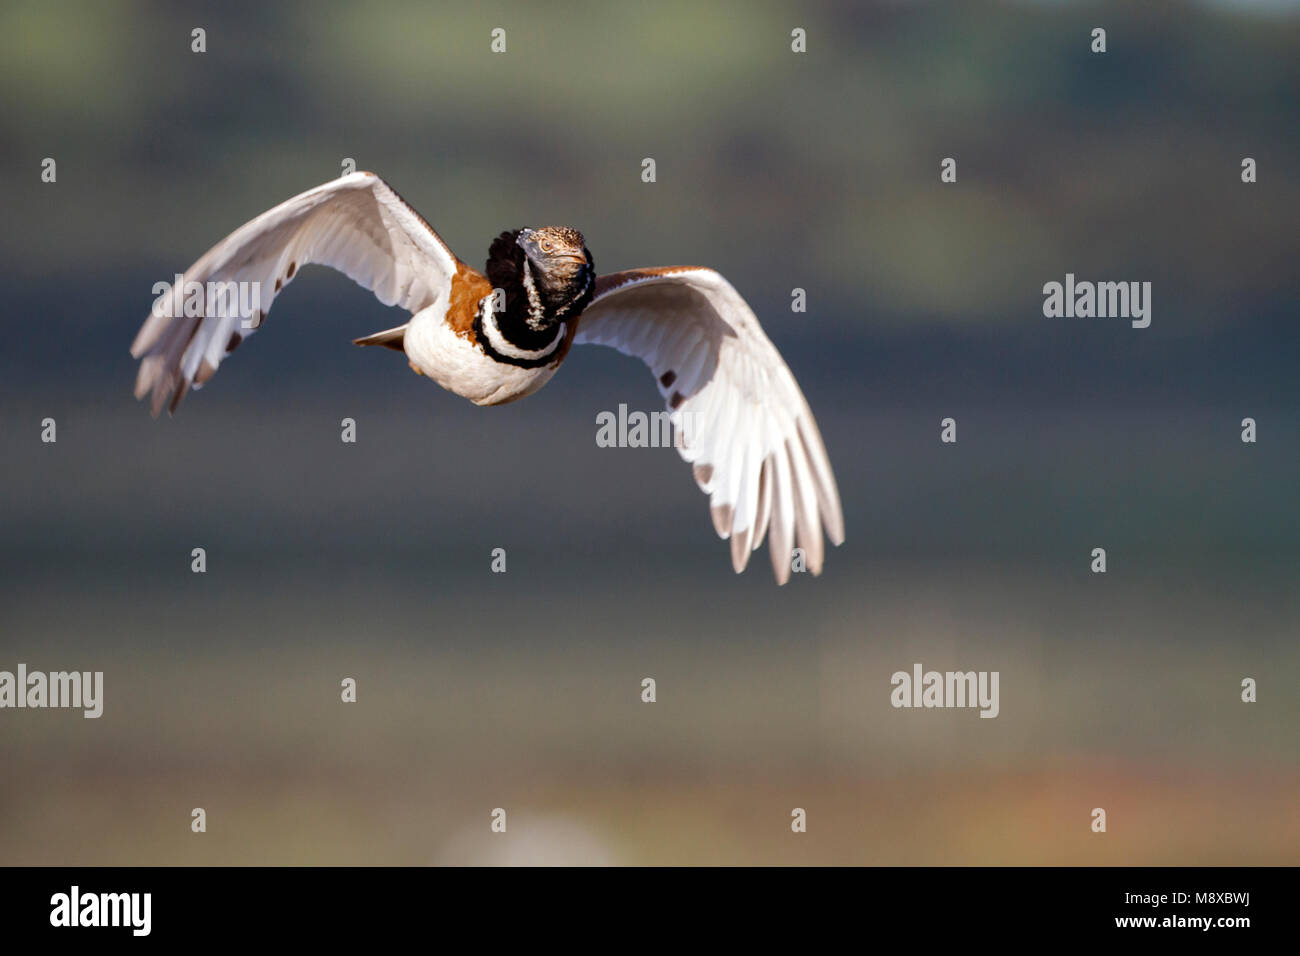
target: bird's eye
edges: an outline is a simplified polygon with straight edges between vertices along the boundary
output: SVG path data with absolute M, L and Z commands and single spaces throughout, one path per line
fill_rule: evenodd
M 554 246 L 553 242 L 549 240 L 543 240 L 540 245 L 541 251 L 548 252 L 548 253 L 552 251 Z

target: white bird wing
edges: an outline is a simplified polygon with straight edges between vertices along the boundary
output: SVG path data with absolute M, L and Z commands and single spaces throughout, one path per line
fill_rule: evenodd
M 260 325 L 277 294 L 306 264 L 320 264 L 336 269 L 372 291 L 384 305 L 396 305 L 415 313 L 447 295 L 460 262 L 423 218 L 376 174 L 358 171 L 302 193 L 249 221 L 209 250 L 185 272 L 181 295 L 170 288 L 159 296 L 131 346 L 131 355 L 141 360 L 135 390 L 137 399 L 151 392 L 153 412 L 156 416 L 171 392 L 173 411 L 190 387 L 200 388 L 215 372 L 223 358 Z M 260 308 L 245 316 L 234 308 L 214 307 L 207 290 L 229 283 L 256 283 Z M 195 297 L 198 315 L 184 315 L 183 301 L 198 282 L 205 293 Z
M 710 499 L 712 517 L 719 537 L 731 539 L 733 567 L 739 574 L 770 528 L 770 553 L 777 582 L 784 585 L 791 571 L 793 544 L 804 550 L 808 569 L 819 574 L 823 563 L 822 529 L 836 546 L 844 540 L 842 508 L 834 476 L 813 415 L 795 379 L 745 301 L 723 275 L 699 266 L 626 271 L 599 277 L 593 301 L 581 315 L 575 342 L 609 346 L 642 360 L 650 368 L 667 403 L 682 458 L 693 464 L 696 481 Z

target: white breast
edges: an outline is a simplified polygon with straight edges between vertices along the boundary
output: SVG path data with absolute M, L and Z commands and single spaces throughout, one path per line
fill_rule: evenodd
M 420 370 L 444 388 L 479 405 L 503 404 L 526 396 L 540 389 L 554 373 L 555 367 L 523 368 L 498 362 L 487 356 L 467 338 L 457 334 L 444 321 L 447 303 L 443 300 L 416 314 L 408 325 L 404 340 L 405 351 Z

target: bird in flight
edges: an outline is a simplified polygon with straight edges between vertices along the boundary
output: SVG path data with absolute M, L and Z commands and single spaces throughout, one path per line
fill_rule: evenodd
M 733 568 L 741 573 L 767 533 L 776 581 L 783 585 L 791 574 L 793 547 L 801 548 L 806 568 L 816 574 L 823 568 L 823 532 L 837 546 L 844 538 L 842 510 L 834 475 L 811 411 L 792 374 L 745 301 L 725 278 L 710 268 L 687 266 L 635 269 L 598 276 L 581 232 L 564 226 L 503 232 L 491 245 L 484 275 L 458 259 L 423 218 L 376 174 L 358 171 L 307 191 L 250 220 L 203 255 L 182 277 L 185 289 L 248 283 L 260 293 L 250 316 L 225 308 L 176 309 L 176 286 L 160 294 L 130 349 L 140 362 L 134 395 L 150 395 L 155 416 L 165 404 L 172 413 L 189 389 L 203 387 L 226 357 L 261 325 L 275 296 L 309 263 L 332 267 L 373 292 L 380 301 L 412 313 L 405 324 L 354 340 L 356 344 L 404 351 L 413 370 L 478 405 L 500 405 L 527 396 L 548 382 L 575 343 L 605 345 L 644 361 L 654 375 L 676 433 L 675 444 L 708 498 L 718 536 L 730 539 Z

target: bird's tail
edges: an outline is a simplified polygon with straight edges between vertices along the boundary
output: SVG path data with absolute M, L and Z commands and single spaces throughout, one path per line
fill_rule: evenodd
M 404 336 L 407 325 L 404 325 L 352 340 L 354 344 L 360 346 L 381 346 L 400 351 L 404 351 Z

